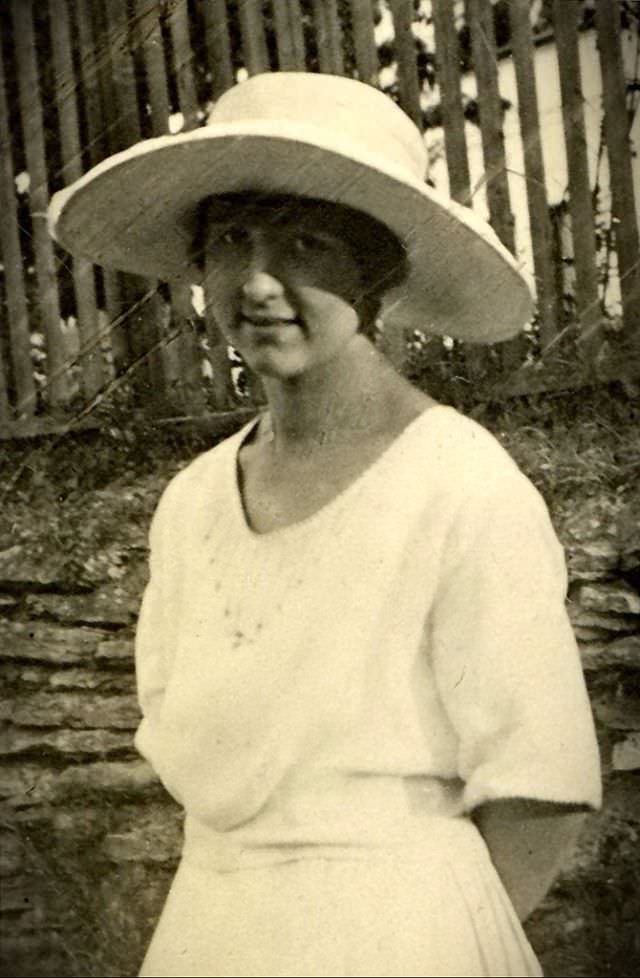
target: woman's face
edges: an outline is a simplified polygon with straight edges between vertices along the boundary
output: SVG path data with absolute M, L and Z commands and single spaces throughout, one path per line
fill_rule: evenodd
M 348 237 L 347 218 L 339 209 L 313 201 L 278 206 L 213 200 L 209 205 L 204 248 L 205 291 L 209 307 L 228 342 L 236 348 L 250 368 L 258 374 L 286 379 L 298 377 L 340 355 L 358 331 L 358 315 L 355 308 L 361 297 L 363 286 L 361 269 Z

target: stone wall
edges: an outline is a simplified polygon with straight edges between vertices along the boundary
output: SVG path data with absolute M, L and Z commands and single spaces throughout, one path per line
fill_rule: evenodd
M 25 549 L 15 547 L 0 554 L 0 667 L 4 689 L 0 749 L 0 863 L 3 975 L 134 975 L 179 855 L 181 814 L 132 747 L 132 734 L 138 722 L 132 655 L 133 626 L 146 572 L 144 552 L 129 554 L 121 569 L 80 584 L 74 567 L 56 558 L 34 563 Z M 606 792 L 604 812 L 591 818 L 573 862 L 528 926 L 549 975 L 638 974 L 631 963 L 637 915 L 627 907 L 636 879 L 631 872 L 640 824 L 635 781 L 640 764 L 640 547 L 620 528 L 617 511 L 606 522 L 590 513 L 588 502 L 562 529 L 571 577 L 569 608 L 580 644 L 601 742 Z M 595 915 L 608 913 L 620 959 L 591 933 Z

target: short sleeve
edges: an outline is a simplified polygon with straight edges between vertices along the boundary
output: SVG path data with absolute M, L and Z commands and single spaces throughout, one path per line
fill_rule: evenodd
M 564 557 L 540 495 L 525 477 L 516 471 L 496 487 L 484 487 L 463 501 L 431 618 L 431 648 L 438 691 L 458 739 L 457 769 L 465 785 L 464 804 L 468 811 L 489 800 L 518 797 L 598 808 L 601 801 L 599 756 L 592 715 L 577 647 L 565 608 L 566 580 Z
M 149 579 L 142 598 L 135 637 L 135 659 L 138 700 L 143 716 L 135 737 L 136 748 L 153 763 L 153 728 L 161 707 L 174 656 L 177 608 L 180 598 L 182 575 L 180 569 L 180 549 L 174 542 L 176 525 L 180 523 L 176 517 L 176 496 L 180 478 L 173 480 L 165 491 L 154 514 L 149 531 Z
M 135 645 L 136 675 L 139 700 L 143 715 L 149 713 L 162 693 L 166 683 L 167 660 L 164 637 L 164 608 L 161 566 L 162 562 L 159 527 L 155 516 L 149 534 L 149 565 L 150 575 L 143 596 L 138 619 Z

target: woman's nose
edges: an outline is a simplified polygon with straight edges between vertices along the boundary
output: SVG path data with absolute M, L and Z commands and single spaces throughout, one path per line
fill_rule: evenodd
M 276 277 L 263 268 L 254 267 L 250 271 L 248 276 L 242 287 L 242 294 L 248 300 L 254 303 L 262 303 L 282 296 L 284 290 L 282 285 Z

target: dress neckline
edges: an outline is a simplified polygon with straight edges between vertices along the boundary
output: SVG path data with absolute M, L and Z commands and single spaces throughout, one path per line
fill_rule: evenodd
M 253 419 L 240 429 L 232 439 L 230 455 L 231 464 L 228 478 L 231 488 L 234 518 L 247 536 L 258 542 L 295 536 L 329 516 L 352 495 L 368 483 L 408 439 L 427 417 L 431 418 L 432 414 L 451 410 L 448 406 L 435 403 L 425 408 L 402 429 L 382 452 L 357 475 L 347 486 L 309 515 L 281 526 L 262 532 L 254 529 L 249 521 L 242 493 L 239 454 L 242 447 L 250 435 L 257 429 L 261 416 Z

